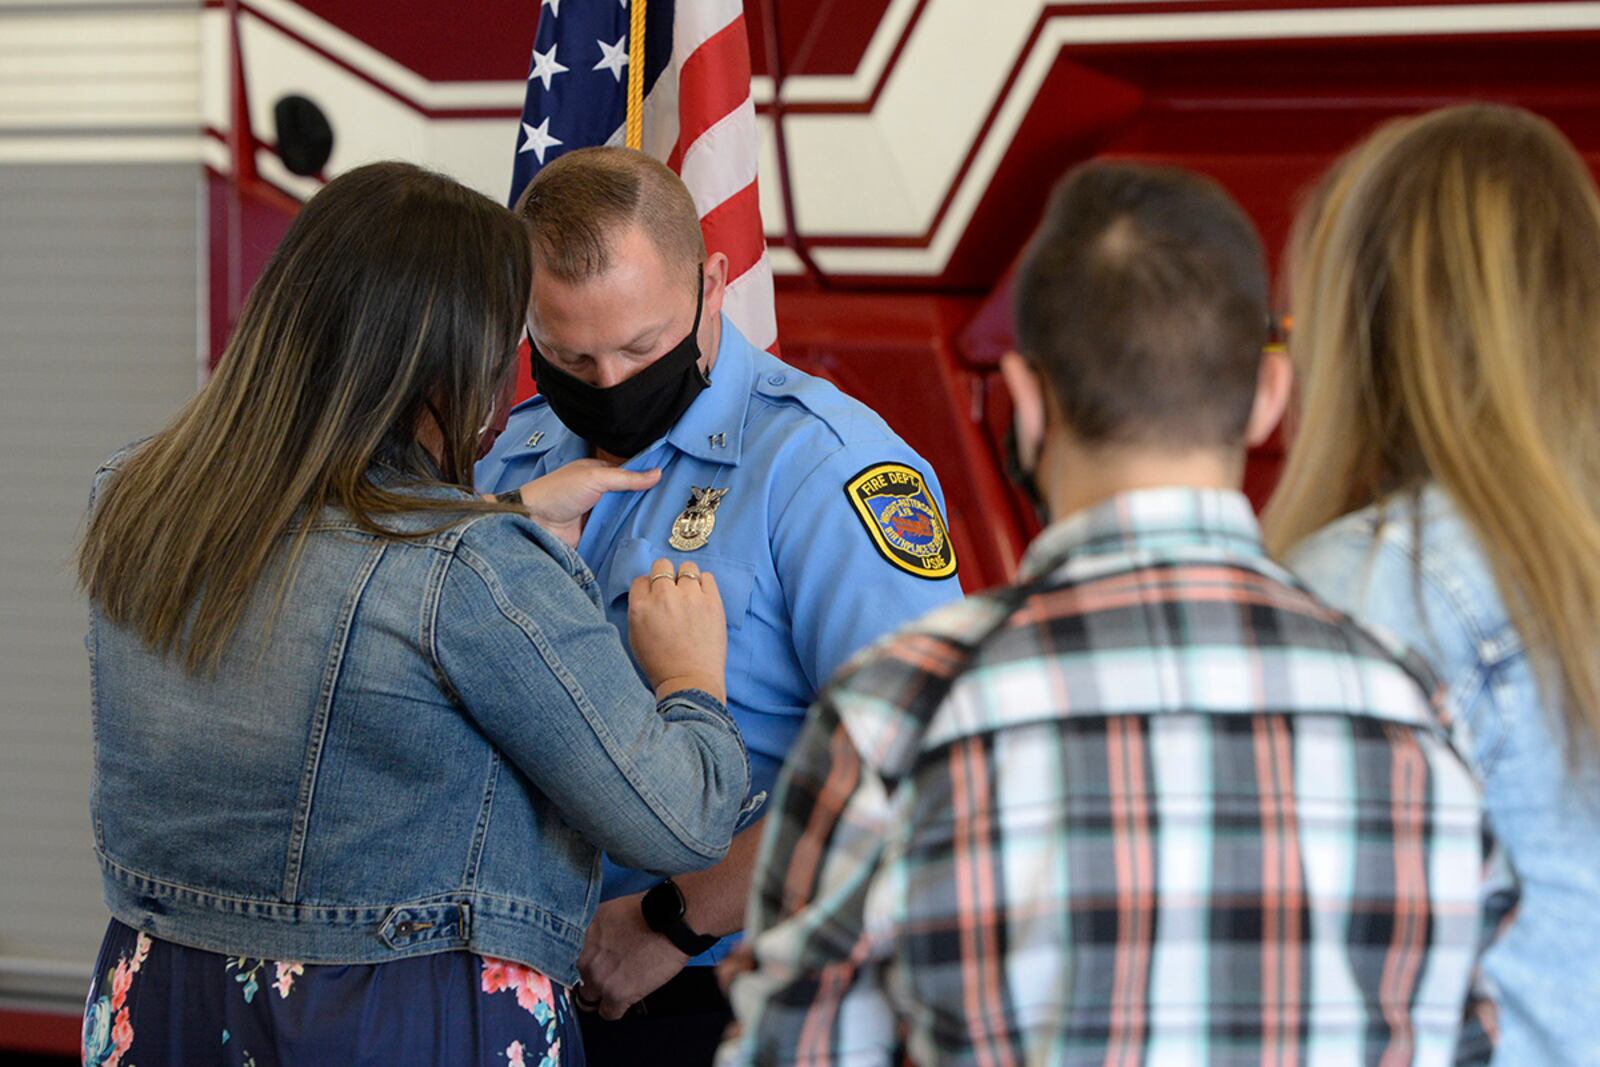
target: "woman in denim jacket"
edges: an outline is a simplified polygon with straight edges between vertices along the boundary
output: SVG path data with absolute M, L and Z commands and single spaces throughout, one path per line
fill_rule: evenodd
M 90 598 L 95 757 L 90 809 L 111 921 L 86 1009 L 83 1057 L 87 1064 L 581 1064 L 567 990 L 599 892 L 599 853 L 666 874 L 710 866 L 726 853 L 749 781 L 743 744 L 722 703 L 726 626 L 712 576 L 662 561 L 633 585 L 630 620 L 638 670 L 599 608 L 595 581 L 568 545 L 529 518 L 569 531 L 605 490 L 646 488 L 652 478 L 585 465 L 554 474 L 509 503 L 474 497 L 471 468 L 510 381 L 531 279 L 527 238 L 510 212 L 447 179 L 405 164 L 375 164 L 336 178 L 303 209 L 255 287 L 214 377 L 163 432 L 111 460 L 98 476 L 79 567 Z
M 1331 173 L 1299 221 L 1292 246 L 1293 356 L 1302 374 L 1302 410 L 1285 475 L 1267 514 L 1270 541 L 1319 594 L 1374 627 L 1387 630 L 1430 658 L 1444 681 L 1448 706 L 1467 721 L 1491 819 L 1521 880 L 1522 902 L 1484 961 L 1500 1002 L 1497 1063 L 1543 1067 L 1600 1063 L 1600 604 L 1600 201 L 1583 163 L 1552 126 L 1524 111 L 1465 106 L 1386 126 Z

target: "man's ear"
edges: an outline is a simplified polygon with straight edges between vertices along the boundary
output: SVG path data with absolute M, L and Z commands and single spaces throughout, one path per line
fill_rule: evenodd
M 702 320 L 714 320 L 721 315 L 725 299 L 729 261 L 727 255 L 718 251 L 709 255 L 703 271 L 704 283 Z
M 1246 431 L 1246 445 L 1253 448 L 1265 442 L 1281 422 L 1291 395 L 1293 380 L 1292 365 L 1286 353 L 1280 347 L 1270 347 L 1264 351 L 1259 367 L 1255 395 Z
M 1043 382 L 1032 365 L 1015 351 L 1009 351 L 1002 355 L 999 364 L 1002 378 L 1012 399 L 1019 455 L 1025 457 L 1025 462 L 1034 460 L 1042 449 L 1046 430 L 1046 401 Z

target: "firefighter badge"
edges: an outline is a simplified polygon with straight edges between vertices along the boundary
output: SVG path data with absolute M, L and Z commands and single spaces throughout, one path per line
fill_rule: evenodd
M 707 542 L 715 526 L 715 513 L 722 500 L 728 492 L 728 488 L 708 488 L 692 487 L 691 500 L 684 510 L 674 521 L 668 543 L 673 548 L 679 551 L 692 551 L 702 548 Z

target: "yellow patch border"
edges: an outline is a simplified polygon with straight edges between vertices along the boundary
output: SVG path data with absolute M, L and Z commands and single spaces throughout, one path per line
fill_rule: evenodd
M 940 580 L 954 575 L 959 567 L 947 522 L 923 475 L 905 464 L 886 462 L 873 464 L 862 470 L 846 483 L 844 491 L 867 530 L 872 542 L 884 559 L 897 568 L 911 575 L 928 580 Z M 913 493 L 895 495 L 915 496 L 920 494 L 926 498 L 929 512 L 937 524 L 944 543 L 941 565 L 935 569 L 916 566 L 904 559 L 887 540 L 879 519 L 858 491 L 865 484 L 883 475 L 898 475 L 915 483 L 916 489 Z

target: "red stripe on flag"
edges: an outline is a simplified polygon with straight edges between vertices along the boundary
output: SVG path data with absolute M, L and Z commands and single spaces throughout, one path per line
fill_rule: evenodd
M 753 181 L 702 217 L 701 226 L 708 252 L 722 252 L 729 257 L 728 281 L 732 282 L 758 263 L 765 251 L 766 245 L 761 220 L 757 181 Z
M 676 172 L 680 172 L 684 156 L 699 137 L 736 108 L 751 94 L 751 71 L 746 24 L 742 15 L 708 39 L 684 60 L 679 76 L 679 136 L 666 164 Z

